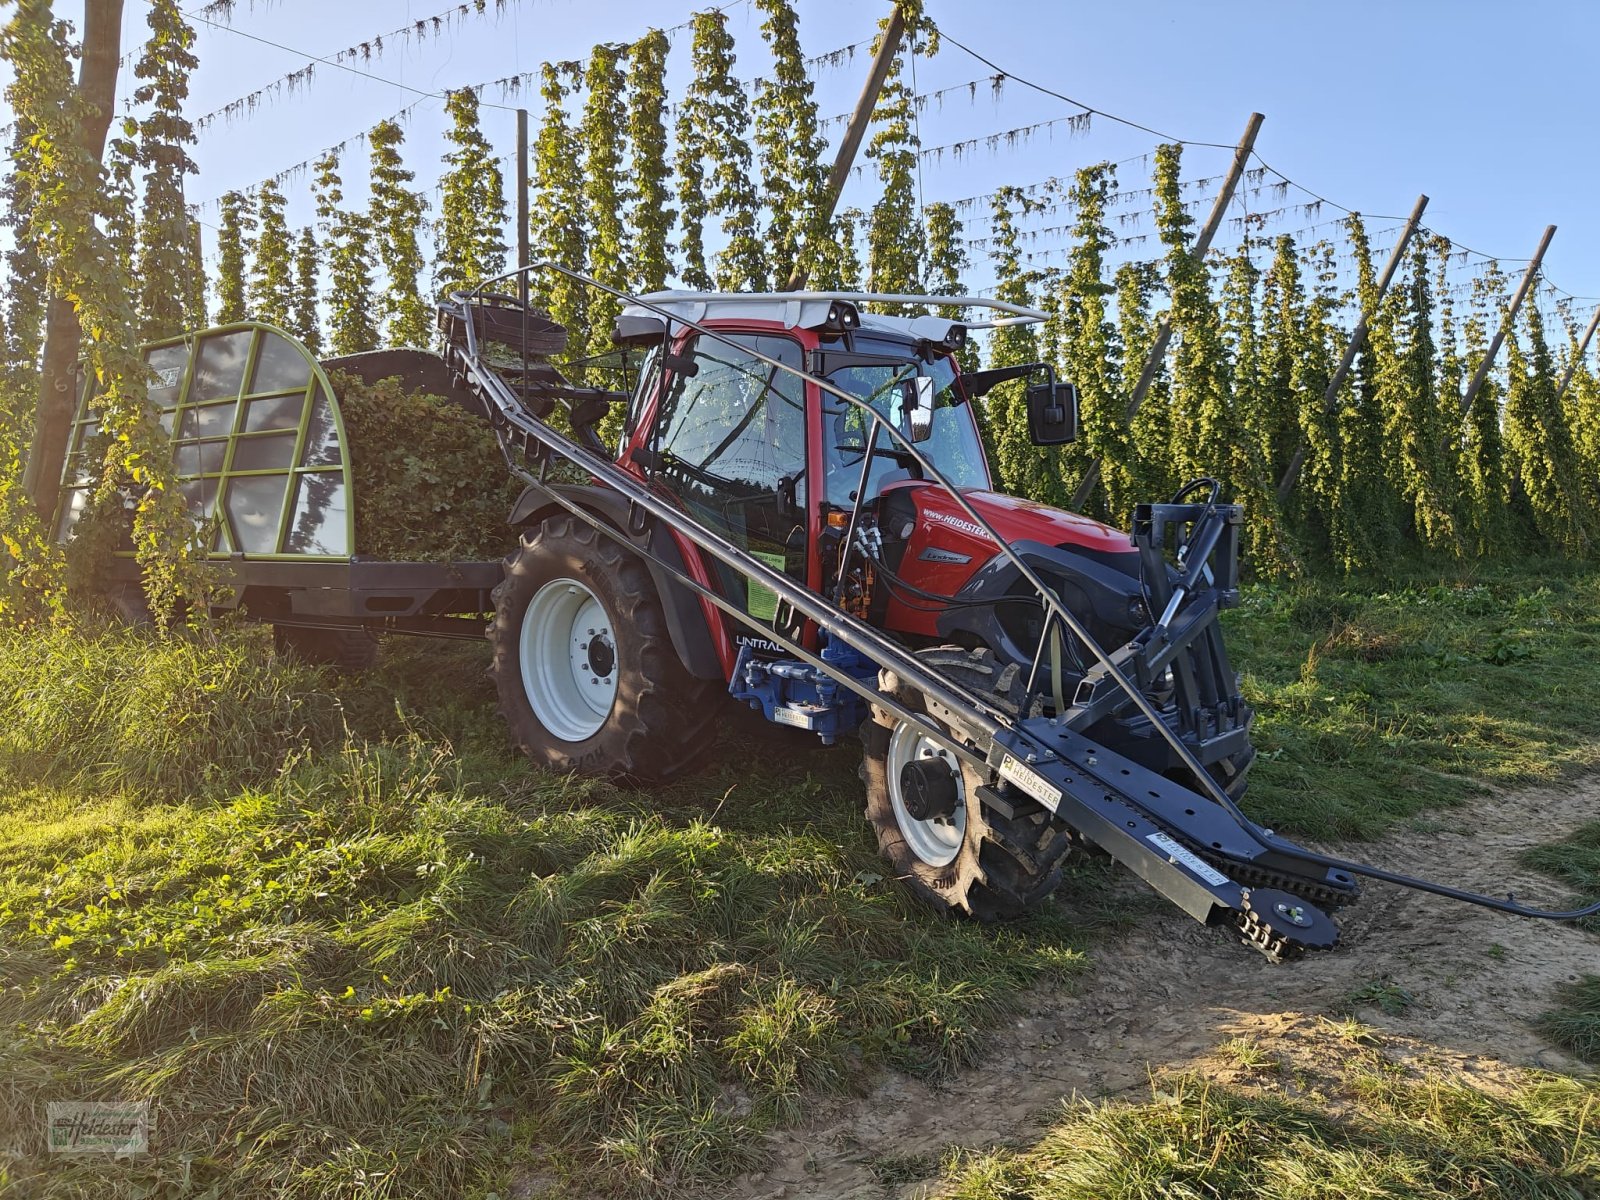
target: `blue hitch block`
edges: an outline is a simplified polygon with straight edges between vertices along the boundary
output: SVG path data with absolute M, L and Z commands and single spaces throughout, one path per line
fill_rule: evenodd
M 817 733 L 825 745 L 833 745 L 840 734 L 854 731 L 867 716 L 867 705 L 854 693 L 843 687 L 823 670 L 796 659 L 758 657 L 749 645 L 742 645 L 729 686 L 730 695 L 764 714 L 768 721 Z M 826 634 L 820 656 L 824 661 L 861 680 L 876 680 L 878 667 L 850 647 L 827 639 Z

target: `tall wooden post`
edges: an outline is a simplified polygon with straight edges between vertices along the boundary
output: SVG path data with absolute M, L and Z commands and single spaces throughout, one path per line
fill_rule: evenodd
M 517 266 L 519 270 L 527 267 L 530 261 L 529 160 L 529 115 L 526 109 L 519 107 L 516 111 L 516 160 Z M 523 274 L 518 276 L 518 297 L 525 306 L 529 298 L 528 277 Z
M 1428 202 L 1427 195 L 1420 195 L 1408 220 L 1388 259 L 1372 300 L 1372 311 L 1363 310 L 1347 342 L 1344 353 L 1325 392 L 1323 400 L 1324 411 L 1331 411 L 1336 403 L 1338 394 L 1367 335 L 1369 323 L 1386 293 L 1412 239 Z M 1277 498 L 1280 504 L 1284 503 L 1292 491 L 1302 470 L 1307 449 L 1305 443 L 1301 442 L 1278 485 Z
M 41 366 L 34 434 L 22 480 L 23 489 L 47 526 L 59 502 L 60 480 L 76 404 L 77 358 L 82 343 L 75 304 L 68 296 L 50 295 L 46 304 Z M 78 126 L 78 148 L 97 163 L 101 162 L 113 113 L 119 64 L 123 0 L 85 0 L 84 29 L 76 92 L 87 103 L 90 115 Z
M 824 228 L 830 223 L 890 69 L 899 50 L 904 30 L 904 21 L 899 5 L 895 3 L 865 84 L 847 124 L 839 150 L 827 181 L 824 216 L 817 222 L 817 228 Z M 798 264 L 782 290 L 787 291 L 799 290 L 806 284 L 806 270 Z
M 1216 198 L 1209 218 L 1188 253 L 1197 262 L 1202 264 L 1209 247 L 1225 216 L 1239 182 L 1243 175 L 1264 117 L 1261 113 L 1251 113 L 1246 130 L 1238 145 L 1226 179 Z M 1169 313 L 1161 319 L 1141 374 L 1127 405 L 1125 419 L 1131 423 L 1160 370 L 1172 332 Z M 1087 501 L 1101 477 L 1101 463 L 1097 461 L 1090 465 L 1072 500 L 1072 507 L 1079 510 Z
M 1548 246 L 1556 230 L 1556 226 L 1552 225 L 1547 227 L 1500 325 L 1475 373 L 1461 404 L 1462 415 L 1468 412 L 1476 395 L 1484 383 L 1507 334 L 1512 327 L 1520 307 L 1531 288 Z
M 1597 307 L 1567 367 L 1558 390 L 1557 399 L 1562 400 L 1569 387 L 1578 367 L 1582 363 L 1590 343 L 1600 323 L 1600 307 Z

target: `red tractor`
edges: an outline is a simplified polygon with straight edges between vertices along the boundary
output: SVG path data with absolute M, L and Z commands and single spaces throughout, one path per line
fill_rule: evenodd
M 962 374 L 956 359 L 972 327 L 950 317 L 877 315 L 864 305 L 930 301 L 946 311 L 1002 310 L 1010 322 L 1044 315 L 984 299 L 817 293 L 741 294 L 657 293 L 627 305 L 618 321 L 617 342 L 645 351 L 614 457 L 594 432 L 610 397 L 571 386 L 549 366 L 494 372 L 481 368 L 479 338 L 559 346 L 561 330 L 505 298 L 459 296 L 441 314 L 460 371 L 478 387 L 514 447 L 547 464 L 552 447 L 537 440 L 556 401 L 565 400 L 578 444 L 613 461 L 584 484 L 533 479 L 510 519 L 525 532 L 495 592 L 491 638 L 501 709 L 519 746 L 549 767 L 660 782 L 692 769 L 712 746 L 725 695 L 830 743 L 860 729 L 867 814 L 894 872 L 935 905 L 991 919 L 1017 915 L 1056 887 L 1062 855 L 1082 836 L 1016 779 L 1029 756 L 1009 776 L 963 759 L 972 734 L 948 698 L 932 697 L 880 650 L 885 641 L 1005 719 L 1068 729 L 1191 796 L 1195 765 L 1236 799 L 1250 764 L 1250 709 L 1240 698 L 1215 624 L 1218 609 L 1234 602 L 1236 507 L 1218 504 L 1215 491 L 1146 527 L 1143 543 L 1099 522 L 995 491 L 980 425 L 979 402 L 997 385 L 1025 386 L 1032 437 L 1041 445 L 1070 441 L 1076 430 L 1075 392 L 1042 363 Z M 1172 598 L 1176 575 L 1161 556 L 1160 533 L 1179 522 L 1207 543 L 1183 605 Z M 1122 693 L 1097 662 L 1090 645 L 1119 647 L 1146 703 Z M 1324 903 L 1351 898 L 1354 887 L 1318 871 L 1297 890 Z M 1040 580 L 1081 627 L 1064 626 L 1040 600 Z M 722 557 L 698 535 L 708 533 L 741 553 Z M 1147 643 L 1158 617 L 1165 620 L 1163 639 Z M 749 573 L 751 559 L 782 583 Z M 855 629 L 818 617 L 817 604 Z M 516 429 L 530 415 L 540 430 Z

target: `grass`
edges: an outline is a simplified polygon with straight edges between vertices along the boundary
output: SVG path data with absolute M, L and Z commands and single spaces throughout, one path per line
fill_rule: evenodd
M 727 750 L 707 774 L 648 794 L 533 772 L 507 752 L 479 647 L 389 642 L 384 668 L 358 681 L 274 660 L 260 628 L 157 642 L 132 631 L 61 630 L 0 636 L 0 1027 L 0 1189 L 62 1197 L 105 1195 L 105 1165 L 41 1161 L 40 1109 L 49 1098 L 152 1098 L 157 1111 L 157 1153 L 117 1168 L 119 1183 L 141 1194 L 449 1196 L 695 1194 L 756 1163 L 760 1132 L 797 1117 L 810 1095 L 859 1087 L 883 1064 L 938 1076 L 980 1056 L 984 1035 L 1035 986 L 1069 984 L 1092 940 L 1148 908 L 1089 863 L 1039 916 L 996 930 L 936 918 L 885 877 L 862 823 L 855 756 L 730 718 Z M 1550 778 L 1595 761 L 1600 718 L 1584 701 L 1600 677 L 1599 577 L 1554 576 L 1543 589 L 1512 579 L 1364 588 L 1253 589 L 1228 622 L 1234 662 L 1245 669 L 1263 753 L 1249 804 L 1275 827 L 1303 835 L 1370 834 L 1456 800 L 1476 786 Z M 1262 1124 L 1257 1142 L 1292 1158 L 1302 1133 L 1359 1159 L 1378 1137 L 1214 1090 L 1073 1115 L 1085 1145 L 1111 1145 L 1129 1112 Z M 1474 1149 L 1470 1163 L 1531 1162 L 1529 1144 Z M 919 1159 L 878 1164 L 885 1182 L 907 1181 L 935 1167 Z M 1167 1151 L 1132 1139 L 1130 1169 L 1153 1169 Z M 1465 1121 L 1500 1120 L 1452 1096 Z M 1033 1169 L 1021 1156 L 1000 1165 L 1017 1180 Z
M 1061 908 L 998 931 L 933 917 L 882 877 L 859 820 L 853 764 L 829 756 L 827 774 L 786 763 L 725 763 L 712 778 L 656 797 L 531 772 L 500 750 L 477 648 L 404 650 L 382 676 L 328 696 L 330 677 L 274 664 L 250 631 L 202 647 L 153 645 L 128 632 L 2 648 L 38 665 L 37 688 L 14 697 L 0 809 L 0 1025 L 16 1034 L 0 1053 L 0 1149 L 31 1154 L 43 1142 L 38 1113 L 49 1098 L 154 1098 L 161 1151 L 121 1175 L 143 1189 L 217 1186 L 230 1195 L 485 1195 L 531 1177 L 578 1194 L 696 1189 L 752 1163 L 760 1131 L 796 1115 L 804 1094 L 850 1088 L 878 1064 L 937 1074 L 973 1059 L 982 1034 L 1030 984 L 1069 977 L 1081 964 L 1081 939 Z M 166 763 L 114 760 L 110 747 L 195 737 L 222 707 L 234 726 L 276 733 L 211 773 L 197 754 Z M 163 708 L 126 701 L 209 656 L 222 665 Z M 103 1166 L 50 1163 L 51 1195 L 99 1194 Z M 128 723 L 117 733 L 92 727 L 55 759 L 31 738 L 87 718 Z M 26 1157 L 6 1168 L 25 1192 L 40 1162 Z M 52 670 L 42 645 L 58 647 L 82 672 Z M 1081 885 L 1086 908 L 1104 880 L 1092 870 Z
M 1414 1078 L 1365 1063 L 1341 1073 L 1337 1086 L 1354 1115 L 1337 1120 L 1305 1100 L 1289 1099 L 1278 1091 L 1224 1086 L 1191 1073 L 1157 1081 L 1144 1103 L 1079 1104 L 1068 1109 L 1040 1142 L 1024 1150 L 971 1154 L 947 1172 L 940 1195 L 959 1200 L 1198 1200 L 1220 1197 L 1283 1200 L 1357 1196 L 1372 1200 L 1453 1200 L 1465 1196 L 1491 1196 L 1507 1200 L 1575 1200 L 1596 1195 L 1600 1173 L 1600 1093 L 1574 1081 L 1551 1076 L 1533 1077 L 1512 1094 L 1500 1097 L 1436 1079 Z
M 1258 712 L 1253 737 L 1260 756 L 1246 807 L 1268 826 L 1320 838 L 1372 838 L 1394 825 L 1491 787 L 1513 787 L 1565 777 L 1600 763 L 1600 707 L 1592 702 L 1600 683 L 1600 576 L 1537 566 L 1520 574 L 1491 573 L 1336 585 L 1313 581 L 1286 588 L 1248 587 L 1241 608 L 1224 615 L 1231 661 L 1245 675 L 1244 693 Z

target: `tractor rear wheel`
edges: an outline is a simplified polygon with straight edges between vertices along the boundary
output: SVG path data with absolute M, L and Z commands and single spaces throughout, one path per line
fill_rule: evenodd
M 986 777 L 928 735 L 924 727 L 877 708 L 862 728 L 867 816 L 893 872 L 936 909 L 963 913 L 988 922 L 1014 918 L 1041 903 L 1061 882 L 1059 863 L 1071 843 L 1068 833 L 1053 824 L 1049 812 L 1024 799 L 1010 818 L 983 804 L 977 794 Z M 919 658 L 1012 714 L 1018 713 L 1024 695 L 1019 666 L 1000 663 L 990 651 L 945 647 L 921 652 Z M 921 696 L 907 688 L 895 697 L 912 710 L 922 711 Z
M 720 683 L 691 676 L 675 652 L 654 582 L 644 562 L 595 528 L 570 516 L 558 516 L 523 534 L 518 550 L 506 559 L 504 580 L 494 590 L 495 615 L 487 631 L 500 710 L 518 747 L 536 762 L 554 769 L 645 782 L 664 782 L 696 768 L 711 750 Z

